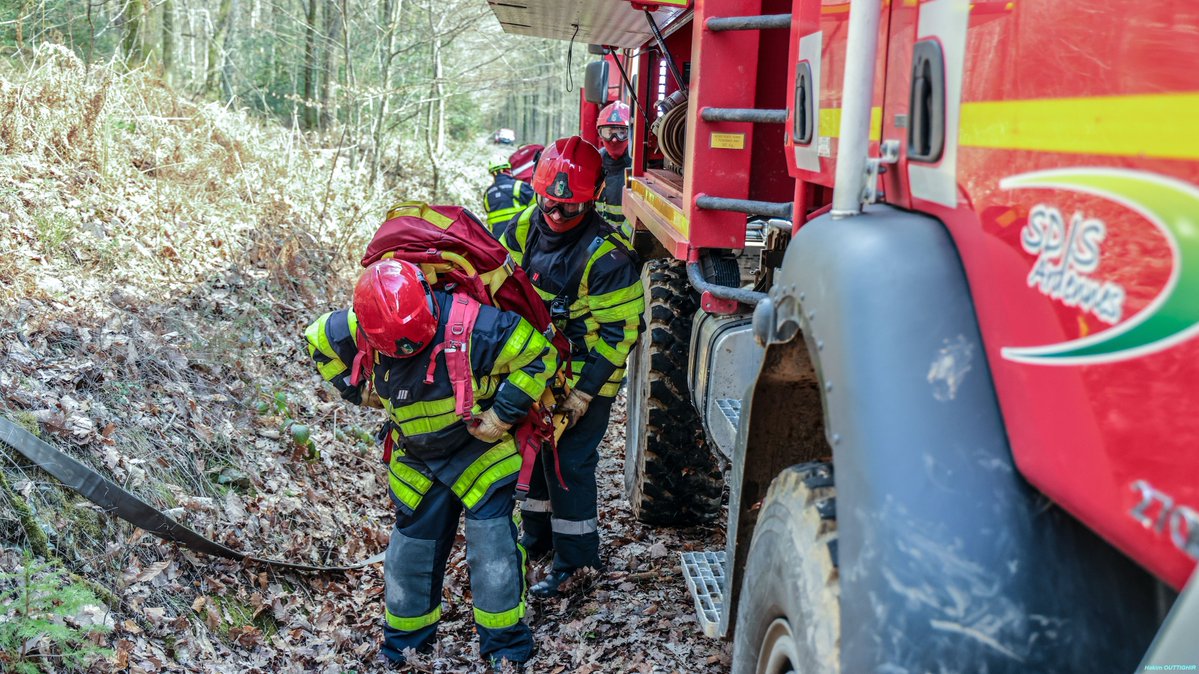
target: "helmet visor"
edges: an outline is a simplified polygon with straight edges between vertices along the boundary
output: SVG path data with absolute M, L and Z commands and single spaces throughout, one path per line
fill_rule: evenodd
M 599 135 L 602 140 L 613 141 L 619 142 L 627 140 L 629 136 L 628 127 L 618 126 L 606 126 L 599 129 Z
M 537 195 L 537 205 L 544 214 L 549 215 L 557 212 L 559 219 L 570 219 L 579 216 L 587 210 L 588 202 L 576 203 L 571 203 L 555 201 L 547 197 L 541 195 Z

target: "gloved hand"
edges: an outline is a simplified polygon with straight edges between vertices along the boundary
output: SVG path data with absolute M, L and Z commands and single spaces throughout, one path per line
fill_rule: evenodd
M 468 423 L 467 428 L 469 433 L 476 438 L 485 442 L 492 443 L 498 442 L 510 428 L 512 424 L 501 421 L 494 409 L 488 409 L 475 419 L 476 423 Z
M 563 414 L 568 418 L 569 422 L 568 428 L 574 426 L 578 421 L 587 411 L 592 400 L 593 396 L 575 389 L 570 392 L 567 397 L 557 408 L 557 412 Z

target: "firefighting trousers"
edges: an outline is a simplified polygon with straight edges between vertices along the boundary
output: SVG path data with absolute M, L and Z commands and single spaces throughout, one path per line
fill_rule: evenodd
M 554 552 L 553 568 L 557 571 L 572 571 L 585 567 L 601 568 L 598 527 L 596 469 L 598 461 L 598 446 L 608 427 L 613 398 L 596 396 L 587 412 L 575 426 L 566 431 L 558 443 L 558 457 L 566 489 L 561 485 L 550 453 L 544 451 L 538 461 L 541 469 L 533 471 L 528 497 L 521 505 L 523 536 L 522 543 L 529 553 L 538 556 L 552 548 Z
M 419 650 L 430 647 L 435 638 L 441 611 L 441 601 L 445 569 L 456 535 L 463 506 L 449 486 L 435 481 L 411 515 L 399 508 L 384 562 L 386 609 L 383 654 L 393 662 L 404 663 L 404 648 Z M 517 541 L 517 530 L 512 518 L 514 503 L 514 483 L 496 488 L 472 509 L 466 509 L 465 535 L 475 622 L 483 658 L 524 663 L 532 655 L 533 643 L 531 631 L 522 619 L 525 611 L 525 556 Z

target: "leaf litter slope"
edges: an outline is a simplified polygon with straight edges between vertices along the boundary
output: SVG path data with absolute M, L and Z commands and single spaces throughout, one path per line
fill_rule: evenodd
M 347 303 L 357 245 L 384 205 L 359 192 L 353 166 L 338 164 L 307 141 L 236 111 L 190 104 L 147 77 L 83 66 L 66 50 L 46 49 L 23 68 L 0 73 L 0 410 L 198 531 L 239 549 L 321 565 L 354 562 L 384 549 L 392 517 L 377 449 L 369 437 L 379 420 L 376 411 L 349 408 L 319 381 L 300 346 L 299 332 L 314 315 Z M 380 567 L 342 575 L 308 576 L 212 559 L 167 545 L 55 487 L 52 480 L 0 447 L 0 468 L 15 492 L 29 504 L 65 566 L 112 592 L 112 660 L 94 663 L 92 671 L 269 672 L 376 672 L 383 590 Z M 529 606 L 539 648 L 532 672 L 716 672 L 728 670 L 725 646 L 700 635 L 677 566 L 677 551 L 723 546 L 719 532 L 652 530 L 635 523 L 622 497 L 623 399 L 601 448 L 600 493 L 606 572 L 585 574 L 564 598 Z M 414 657 L 413 672 L 481 672 L 471 621 L 467 567 L 460 539 L 447 574 L 444 623 L 434 654 Z M 17 517 L 5 510 L 0 513 L 0 568 L 18 569 L 27 538 Z M 294 442 L 296 424 L 306 426 L 318 455 Z

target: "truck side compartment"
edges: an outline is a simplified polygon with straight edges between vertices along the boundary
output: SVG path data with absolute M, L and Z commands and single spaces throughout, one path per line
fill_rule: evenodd
M 781 340 L 798 344 L 794 327 L 798 322 L 824 402 L 826 435 L 835 462 L 841 589 L 841 671 L 1131 671 L 1160 623 L 1153 578 L 1033 490 L 1016 472 L 981 344 L 971 297 L 955 248 L 942 223 L 927 217 L 877 205 L 862 216 L 837 222 L 825 215 L 804 226 L 791 245 L 778 281 L 771 353 Z M 772 462 L 773 447 L 747 433 L 737 451 L 741 468 Z M 742 429 L 753 429 L 755 416 L 781 417 L 776 401 L 771 400 L 756 414 L 751 400 Z M 739 515 L 751 504 L 743 496 L 737 504 Z

